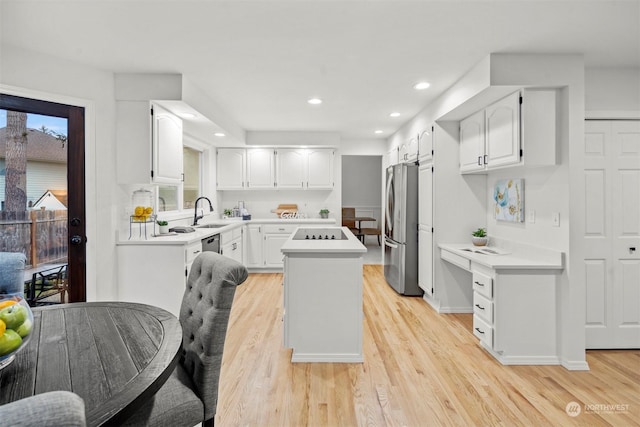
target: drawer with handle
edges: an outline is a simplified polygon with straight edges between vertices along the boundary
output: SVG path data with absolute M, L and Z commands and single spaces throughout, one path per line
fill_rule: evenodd
M 488 298 L 493 298 L 493 279 L 490 277 L 484 274 L 476 272 L 473 272 L 472 276 L 473 290 Z
M 493 328 L 479 317 L 478 315 L 474 314 L 473 319 L 473 332 L 476 337 L 482 342 L 490 348 L 493 348 Z
M 473 309 L 474 315 L 478 316 L 490 324 L 493 324 L 493 302 L 489 299 L 477 292 L 473 292 Z

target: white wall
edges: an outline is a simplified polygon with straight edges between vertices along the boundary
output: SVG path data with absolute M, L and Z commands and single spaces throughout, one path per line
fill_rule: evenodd
M 56 57 L 34 53 L 3 44 L 0 48 L 3 54 L 0 63 L 1 88 L 3 92 L 38 99 L 50 100 L 85 107 L 86 135 L 85 153 L 86 177 L 87 245 L 87 300 L 104 300 L 115 299 L 117 295 L 116 288 L 115 230 L 117 222 L 117 187 L 115 183 L 115 110 L 113 73 L 61 60 Z
M 585 108 L 588 117 L 604 113 L 608 113 L 608 118 L 625 118 L 627 112 L 635 112 L 635 119 L 640 111 L 640 68 L 587 68 L 585 71 Z M 623 113 L 625 117 L 621 117 L 619 113 Z

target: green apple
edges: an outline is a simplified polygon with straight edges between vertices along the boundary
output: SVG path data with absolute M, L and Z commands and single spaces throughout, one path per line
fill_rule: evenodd
M 0 310 L 0 319 L 3 320 L 6 325 L 6 328 L 16 330 L 28 317 L 28 312 L 27 308 L 19 304 L 15 304 Z
M 19 337 L 25 338 L 31 332 L 32 326 L 32 321 L 27 318 L 15 331 L 21 336 Z
M 22 343 L 22 339 L 19 334 L 15 330 L 7 329 L 4 334 L 0 338 L 0 356 L 6 355 L 16 350 Z

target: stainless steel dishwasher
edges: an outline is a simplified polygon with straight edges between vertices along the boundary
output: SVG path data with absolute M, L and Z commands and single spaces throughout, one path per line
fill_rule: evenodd
M 221 248 L 220 245 L 220 235 L 219 233 L 212 236 L 202 239 L 202 250 L 203 252 L 208 251 L 219 253 Z

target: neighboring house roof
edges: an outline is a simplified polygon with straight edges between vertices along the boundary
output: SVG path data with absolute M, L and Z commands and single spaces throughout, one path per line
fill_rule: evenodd
M 48 190 L 33 204 L 32 209 L 38 209 L 43 208 L 53 210 L 67 209 L 67 190 Z
M 67 163 L 67 144 L 65 143 L 63 147 L 61 142 L 54 136 L 45 133 L 39 130 L 29 128 L 27 138 L 27 161 L 39 161 L 55 163 Z M 4 159 L 6 155 L 7 128 L 4 127 L 0 129 L 0 159 Z

